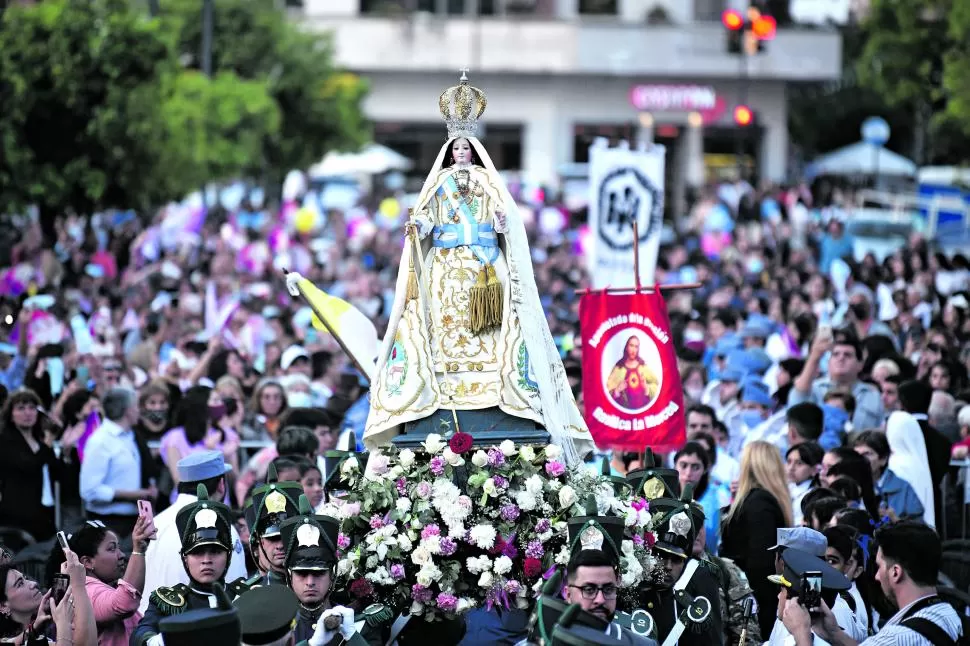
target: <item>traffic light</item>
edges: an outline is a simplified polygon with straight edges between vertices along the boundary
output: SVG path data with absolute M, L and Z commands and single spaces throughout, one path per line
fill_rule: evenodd
M 739 105 L 734 108 L 733 115 L 736 125 L 743 127 L 749 127 L 754 121 L 754 113 L 750 107 L 746 105 Z
M 729 53 L 743 53 L 751 55 L 764 51 L 764 42 L 775 38 L 777 28 L 777 22 L 772 16 L 764 14 L 758 7 L 751 6 L 744 13 L 734 10 L 727 10 L 722 13 L 722 23 L 727 30 L 727 48 Z

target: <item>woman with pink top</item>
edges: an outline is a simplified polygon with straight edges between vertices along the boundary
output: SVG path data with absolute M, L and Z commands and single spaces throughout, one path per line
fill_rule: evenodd
M 69 545 L 77 555 L 86 572 L 86 592 L 92 603 L 97 629 L 99 646 L 127 646 L 131 634 L 137 626 L 142 616 L 137 610 L 142 596 L 145 579 L 145 552 L 155 531 L 152 520 L 140 514 L 132 532 L 133 550 L 128 558 L 121 549 L 119 537 L 99 521 L 87 521 L 78 532 L 69 537 Z M 64 555 L 59 545 L 55 544 L 51 559 L 52 563 L 63 559 Z

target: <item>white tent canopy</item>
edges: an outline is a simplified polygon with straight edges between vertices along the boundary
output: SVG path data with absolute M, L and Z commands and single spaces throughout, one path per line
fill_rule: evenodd
M 309 174 L 311 178 L 334 177 L 363 174 L 368 175 L 376 175 L 391 171 L 409 171 L 413 166 L 413 162 L 406 157 L 383 145 L 373 143 L 366 146 L 358 153 L 341 153 L 333 152 L 329 153 L 318 163 L 309 168 Z
M 859 142 L 834 151 L 819 158 L 809 165 L 806 174 L 810 177 L 825 175 L 887 175 L 913 177 L 917 174 L 917 165 L 909 159 L 882 147 L 866 142 Z

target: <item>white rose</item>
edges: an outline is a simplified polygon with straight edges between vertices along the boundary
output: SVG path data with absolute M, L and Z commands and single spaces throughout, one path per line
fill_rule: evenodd
M 493 571 L 499 575 L 503 575 L 511 571 L 513 565 L 512 560 L 508 557 L 503 555 L 496 559 L 493 565 Z
M 453 452 L 450 448 L 447 447 L 443 449 L 442 455 L 448 464 L 454 467 L 460 466 L 464 464 L 464 459 L 459 455 Z
M 411 559 L 414 564 L 419 565 L 423 565 L 431 559 L 431 553 L 423 546 L 419 545 L 411 554 Z
M 509 457 L 514 456 L 517 452 L 516 446 L 512 440 L 505 440 L 499 444 L 499 448 L 505 457 Z
M 549 444 L 545 449 L 546 457 L 551 460 L 559 457 L 562 452 L 559 446 L 554 444 Z
M 578 497 L 574 489 L 570 485 L 565 485 L 559 490 L 558 497 L 561 509 L 567 509 L 578 501 Z
M 407 514 L 411 510 L 412 504 L 410 500 L 406 498 L 398 498 L 395 503 L 397 511 L 403 514 Z
M 439 434 L 432 433 L 428 435 L 422 444 L 426 452 L 433 455 L 442 450 L 446 445 Z
M 339 576 L 346 576 L 350 574 L 353 569 L 353 562 L 348 559 L 341 559 L 337 565 L 336 571 Z
M 414 464 L 416 456 L 414 452 L 410 449 L 404 449 L 399 452 L 398 458 L 398 462 L 403 468 L 408 469 Z
M 398 538 L 398 546 L 402 552 L 410 552 L 413 546 L 411 539 L 405 534 L 401 534 Z
M 493 478 L 488 478 L 483 484 L 483 492 L 489 496 L 493 496 L 498 491 Z
M 471 460 L 474 465 L 481 468 L 488 464 L 488 458 L 487 453 L 479 449 L 473 456 Z
M 478 583 L 480 587 L 484 588 L 488 588 L 492 586 L 494 581 L 494 578 L 491 572 L 483 572 L 480 577 Z
M 519 450 L 519 454 L 521 458 L 525 460 L 530 462 L 534 460 L 536 455 L 534 449 L 530 446 L 524 446 Z
M 341 474 L 345 476 L 351 475 L 354 472 L 359 470 L 359 464 L 356 457 L 351 457 L 345 460 L 341 466 Z

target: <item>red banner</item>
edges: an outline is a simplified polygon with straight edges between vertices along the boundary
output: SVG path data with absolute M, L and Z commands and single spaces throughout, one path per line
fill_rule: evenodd
M 648 446 L 659 452 L 679 449 L 686 441 L 684 403 L 676 354 L 665 303 L 658 290 L 636 294 L 611 294 L 596 292 L 583 295 L 580 305 L 580 319 L 582 339 L 583 389 L 586 421 L 598 447 L 641 451 Z

